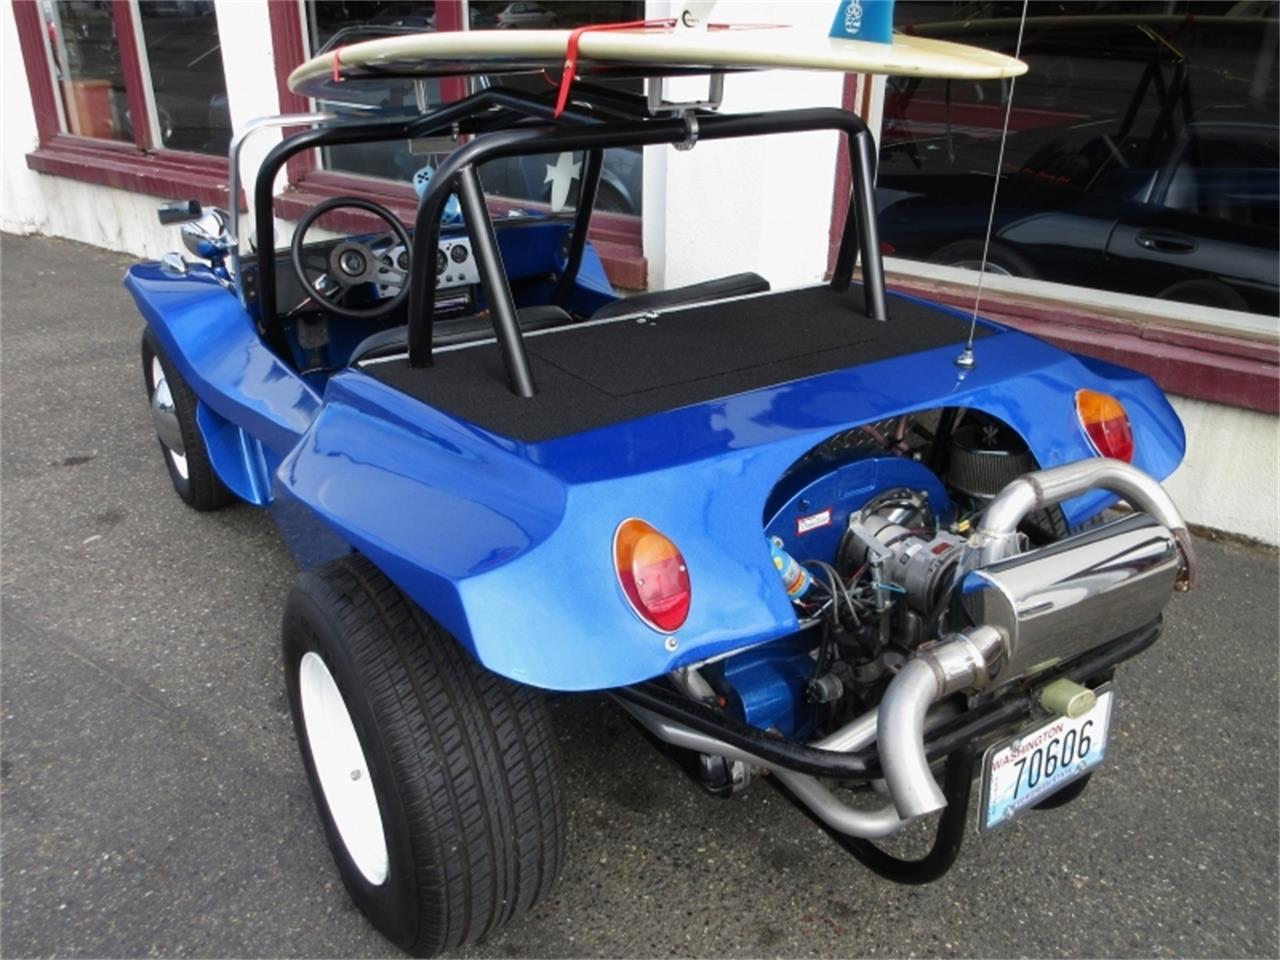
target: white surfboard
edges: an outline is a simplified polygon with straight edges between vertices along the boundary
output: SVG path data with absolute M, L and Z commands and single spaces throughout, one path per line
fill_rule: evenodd
M 577 75 L 662 75 L 769 69 L 827 70 L 842 72 L 975 80 L 1014 77 L 1027 72 L 1025 63 L 1002 54 L 941 40 L 895 35 L 892 44 L 831 38 L 784 26 L 753 26 L 736 29 L 668 31 L 651 29 L 590 31 L 581 34 Z M 318 99 L 342 100 L 342 84 L 362 80 L 480 74 L 494 75 L 551 71 L 554 77 L 564 65 L 571 30 L 491 30 L 399 35 L 362 42 L 321 54 L 299 66 L 289 77 L 290 90 Z

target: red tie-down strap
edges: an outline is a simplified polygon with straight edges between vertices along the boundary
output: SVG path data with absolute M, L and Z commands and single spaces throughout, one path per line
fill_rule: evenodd
M 674 29 L 677 21 L 673 18 L 663 19 L 587 25 L 572 30 L 567 44 L 566 55 L 555 112 L 557 118 L 561 115 L 567 104 L 570 89 L 576 75 L 581 37 L 587 32 L 639 29 L 668 31 Z M 710 23 L 706 26 L 707 31 L 770 29 L 787 28 L 789 24 L 753 24 Z
M 588 25 L 576 28 L 571 32 L 567 44 L 566 55 L 554 117 L 560 117 L 567 104 L 570 89 L 576 75 L 581 37 L 588 32 L 622 30 L 628 29 L 667 30 L 674 29 L 676 22 L 674 18 Z

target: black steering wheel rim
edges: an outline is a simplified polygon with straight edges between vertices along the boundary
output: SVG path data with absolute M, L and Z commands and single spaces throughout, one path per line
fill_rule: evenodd
M 320 217 L 340 207 L 354 207 L 376 216 L 387 224 L 404 249 L 407 256 L 411 256 L 411 240 L 404 226 L 387 208 L 373 201 L 353 196 L 337 196 L 321 202 L 310 208 L 296 226 L 290 247 L 291 261 L 295 274 L 306 292 L 326 309 L 343 316 L 358 319 L 376 318 L 392 312 L 407 299 L 409 291 L 408 275 L 412 263 L 405 268 L 405 276 L 398 292 L 393 296 L 370 307 L 351 307 L 340 304 L 319 290 L 308 276 L 303 260 L 306 235 Z M 353 248 L 371 261 L 377 261 L 377 256 L 364 244 L 348 240 L 337 245 Z M 340 275 L 333 277 L 342 287 L 341 293 L 370 280 L 364 279 L 347 285 Z

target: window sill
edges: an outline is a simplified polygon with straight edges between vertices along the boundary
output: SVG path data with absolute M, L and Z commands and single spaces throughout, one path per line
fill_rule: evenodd
M 38 172 L 167 199 L 197 199 L 203 204 L 228 206 L 228 163 L 225 157 L 170 151 L 143 154 L 132 144 L 96 140 L 59 134 L 26 157 L 28 167 Z M 241 197 L 241 208 L 246 209 Z
M 405 224 L 413 224 L 417 209 L 417 198 L 411 187 L 402 184 L 326 171 L 316 171 L 307 175 L 274 199 L 274 212 L 280 219 L 296 222 L 315 204 L 332 197 L 346 194 L 360 196 L 382 204 Z M 589 236 L 600 257 L 607 276 L 614 286 L 629 290 L 643 290 L 647 285 L 647 261 L 642 252 L 640 222 L 637 218 L 598 213 L 593 216 Z M 370 232 L 378 230 L 381 220 L 351 209 L 321 218 L 321 225 L 342 232 Z
M 1068 350 L 1138 370 L 1155 380 L 1166 392 L 1190 398 L 1272 414 L 1280 413 L 1280 343 L 1275 334 L 1209 328 L 1185 324 L 1165 316 L 1102 312 L 1065 300 L 995 291 L 984 289 L 981 315 L 1036 336 Z M 891 289 L 969 311 L 973 308 L 973 286 L 895 272 L 887 279 Z

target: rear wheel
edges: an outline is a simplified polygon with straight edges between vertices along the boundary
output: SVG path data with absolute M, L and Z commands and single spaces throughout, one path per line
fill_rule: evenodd
M 376 928 L 403 949 L 423 957 L 479 940 L 525 912 L 552 889 L 564 857 L 565 827 L 554 738 L 542 699 L 534 690 L 511 683 L 485 670 L 363 557 L 352 555 L 300 576 L 289 597 L 283 624 L 284 659 L 289 702 L 302 755 L 329 844 L 348 892 Z
M 1036 278 L 1036 269 L 1023 256 L 999 243 L 992 242 L 987 252 L 985 273 L 993 275 Z M 978 271 L 982 269 L 983 259 L 983 244 L 979 241 L 961 241 L 942 248 L 930 258 L 933 262 Z
M 149 327 L 142 336 L 141 351 L 144 378 L 156 433 L 174 489 L 182 500 L 195 509 L 205 511 L 219 509 L 234 501 L 235 496 L 222 482 L 214 471 L 203 436 L 196 421 L 197 398 L 160 345 Z

